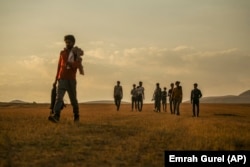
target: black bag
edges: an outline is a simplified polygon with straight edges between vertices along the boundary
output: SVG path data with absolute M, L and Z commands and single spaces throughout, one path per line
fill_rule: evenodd
M 54 108 L 56 100 L 56 87 L 54 84 L 53 87 L 51 91 L 51 100 L 50 107 L 51 111 L 50 114 L 54 114 Z M 63 104 L 61 108 L 62 109 L 67 106 L 65 104 L 63 101 Z

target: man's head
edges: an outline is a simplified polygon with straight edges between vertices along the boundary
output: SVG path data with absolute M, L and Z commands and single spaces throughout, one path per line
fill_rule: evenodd
M 169 85 L 173 88 L 174 87 L 174 83 L 172 83 Z
M 66 35 L 64 38 L 64 39 L 66 46 L 67 49 L 72 49 L 75 43 L 75 37 L 72 35 Z
M 175 84 L 177 86 L 181 85 L 180 84 L 180 81 L 176 81 Z
M 141 82 L 140 80 L 139 85 L 142 86 L 142 81 Z
M 120 85 L 120 81 L 117 81 L 117 85 Z
M 198 84 L 196 83 L 194 83 L 194 88 L 197 88 L 198 86 Z

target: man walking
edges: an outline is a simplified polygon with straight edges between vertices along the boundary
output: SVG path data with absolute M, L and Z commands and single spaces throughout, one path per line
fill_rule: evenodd
M 174 102 L 174 113 L 179 116 L 180 114 L 180 104 L 182 101 L 183 94 L 182 93 L 182 87 L 180 85 L 180 81 L 176 81 L 175 85 L 177 86 L 173 89 L 172 97 Z
M 162 102 L 162 107 L 164 112 L 167 112 L 167 89 L 165 86 L 164 89 L 162 92 L 162 98 L 161 96 L 162 100 L 161 98 Z
M 169 102 L 170 110 L 171 114 L 174 114 L 173 108 L 174 104 L 173 97 L 172 99 L 172 94 L 174 87 L 174 83 L 171 83 L 170 86 L 171 87 L 168 91 Z
M 137 89 L 138 97 L 137 101 L 138 99 L 138 106 L 137 104 L 138 110 L 139 111 L 141 112 L 143 107 L 143 101 L 145 97 L 144 92 L 144 87 L 141 85 L 143 84 L 141 80 L 139 83 L 139 85 Z
M 137 91 L 136 84 L 133 84 L 133 87 L 131 91 L 131 98 L 132 104 L 131 108 L 132 106 L 132 112 L 134 109 L 134 107 L 136 111 L 137 109 Z
M 72 35 L 67 35 L 64 37 L 65 45 L 66 43 L 66 48 L 60 52 L 60 56 L 58 64 L 57 72 L 55 81 L 53 85 L 57 84 L 56 97 L 56 98 L 53 115 L 49 116 L 49 120 L 55 123 L 59 122 L 62 106 L 64 105 L 63 100 L 63 98 L 67 90 L 72 107 L 73 105 L 74 121 L 79 121 L 79 108 L 78 104 L 76 86 L 77 84 L 76 79 L 76 75 L 77 69 L 82 69 L 81 60 L 81 59 L 76 58 L 83 55 L 83 51 L 79 48 L 78 47 L 74 47 L 75 41 L 75 37 Z M 81 71 L 81 74 L 83 74 L 83 71 Z
M 123 97 L 123 92 L 121 84 L 120 86 L 120 81 L 117 81 L 117 84 L 114 88 L 114 95 L 113 93 L 115 103 L 117 110 L 118 111 L 119 111 L 121 102 L 121 100 Z
M 202 96 L 202 95 L 201 91 L 197 88 L 198 86 L 198 84 L 196 83 L 194 83 L 194 88 L 191 92 L 191 98 L 190 96 L 191 101 L 190 99 L 192 105 L 193 113 L 193 117 L 199 117 L 199 100 Z M 197 112 L 194 111 L 198 110 L 197 111 Z
M 160 84 L 158 83 L 156 83 L 156 87 L 153 95 L 153 99 L 155 102 L 155 110 L 153 111 L 157 112 L 161 112 L 161 96 L 162 92 L 160 86 Z

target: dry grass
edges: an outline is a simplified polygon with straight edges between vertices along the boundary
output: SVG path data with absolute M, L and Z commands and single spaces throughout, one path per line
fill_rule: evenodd
M 49 122 L 47 119 L 49 111 L 47 105 L 34 104 L 30 105 L 7 105 L 1 104 L 0 109 L 0 166 L 56 166 L 60 167 L 77 166 L 164 166 L 164 150 L 250 150 L 250 105 L 237 105 L 201 104 L 201 116 L 198 118 L 191 117 L 191 104 L 181 104 L 181 116 L 176 116 L 169 113 L 156 113 L 152 111 L 153 105 L 145 105 L 142 112 L 131 112 L 130 105 L 126 104 L 122 105 L 120 112 L 115 111 L 115 106 L 107 104 L 103 105 L 94 104 L 90 105 L 84 104 L 80 106 L 81 117 L 80 118 L 80 123 L 74 125 L 72 115 L 71 106 L 68 105 L 62 112 L 60 123 L 56 124 Z

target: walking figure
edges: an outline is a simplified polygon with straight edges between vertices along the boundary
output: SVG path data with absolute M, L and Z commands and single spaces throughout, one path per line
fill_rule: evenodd
M 73 110 L 74 116 L 74 121 L 78 122 L 79 120 L 79 107 L 77 97 L 76 84 L 77 86 L 76 77 L 77 68 L 80 72 L 80 74 L 84 75 L 81 56 L 83 55 L 83 50 L 77 47 L 74 47 L 75 43 L 75 37 L 72 35 L 65 35 L 64 39 L 66 46 L 60 53 L 60 57 L 59 59 L 56 77 L 53 86 L 57 85 L 56 92 L 56 98 L 54 106 L 52 115 L 50 115 L 48 119 L 53 122 L 55 123 L 59 122 L 61 111 L 64 105 L 63 99 L 66 92 L 68 93 Z
M 176 86 L 173 90 L 172 97 L 174 101 L 174 112 L 176 115 L 180 115 L 180 105 L 182 101 L 183 94 L 182 93 L 182 87 L 180 86 L 180 82 L 178 81 L 177 80 L 175 84 Z
M 165 86 L 164 89 L 162 92 L 162 98 L 161 96 L 162 100 L 161 98 L 162 102 L 162 107 L 164 112 L 167 112 L 167 89 Z
M 137 91 L 136 84 L 133 84 L 133 89 L 131 91 L 131 98 L 132 104 L 131 108 L 132 106 L 132 112 L 134 109 L 134 107 L 137 112 Z
M 161 96 L 162 92 L 160 86 L 160 85 L 159 83 L 156 84 L 156 88 L 153 95 L 153 99 L 151 99 L 155 101 L 155 110 L 153 111 L 157 112 L 161 112 Z
M 172 93 L 174 88 L 174 83 L 171 83 L 170 86 L 171 87 L 168 91 L 168 95 L 169 99 L 170 110 L 171 114 L 174 114 L 173 105 L 174 107 L 174 102 L 172 97 Z
M 202 95 L 201 91 L 197 88 L 198 86 L 198 84 L 196 83 L 194 83 L 194 88 L 191 92 L 191 104 L 194 104 L 192 105 L 193 113 L 193 117 L 199 117 L 199 102 L 200 104 L 199 100 L 202 96 Z
M 143 101 L 145 97 L 144 92 L 144 87 L 142 86 L 143 84 L 141 80 L 139 83 L 139 86 L 137 88 L 137 97 L 138 103 L 137 108 L 138 106 L 138 111 L 140 111 L 141 113 L 143 106 Z
M 118 111 L 119 111 L 121 102 L 121 100 L 123 97 L 123 92 L 121 84 L 120 86 L 120 81 L 117 81 L 117 84 L 114 88 L 114 95 L 113 93 L 115 103 L 117 110 Z

